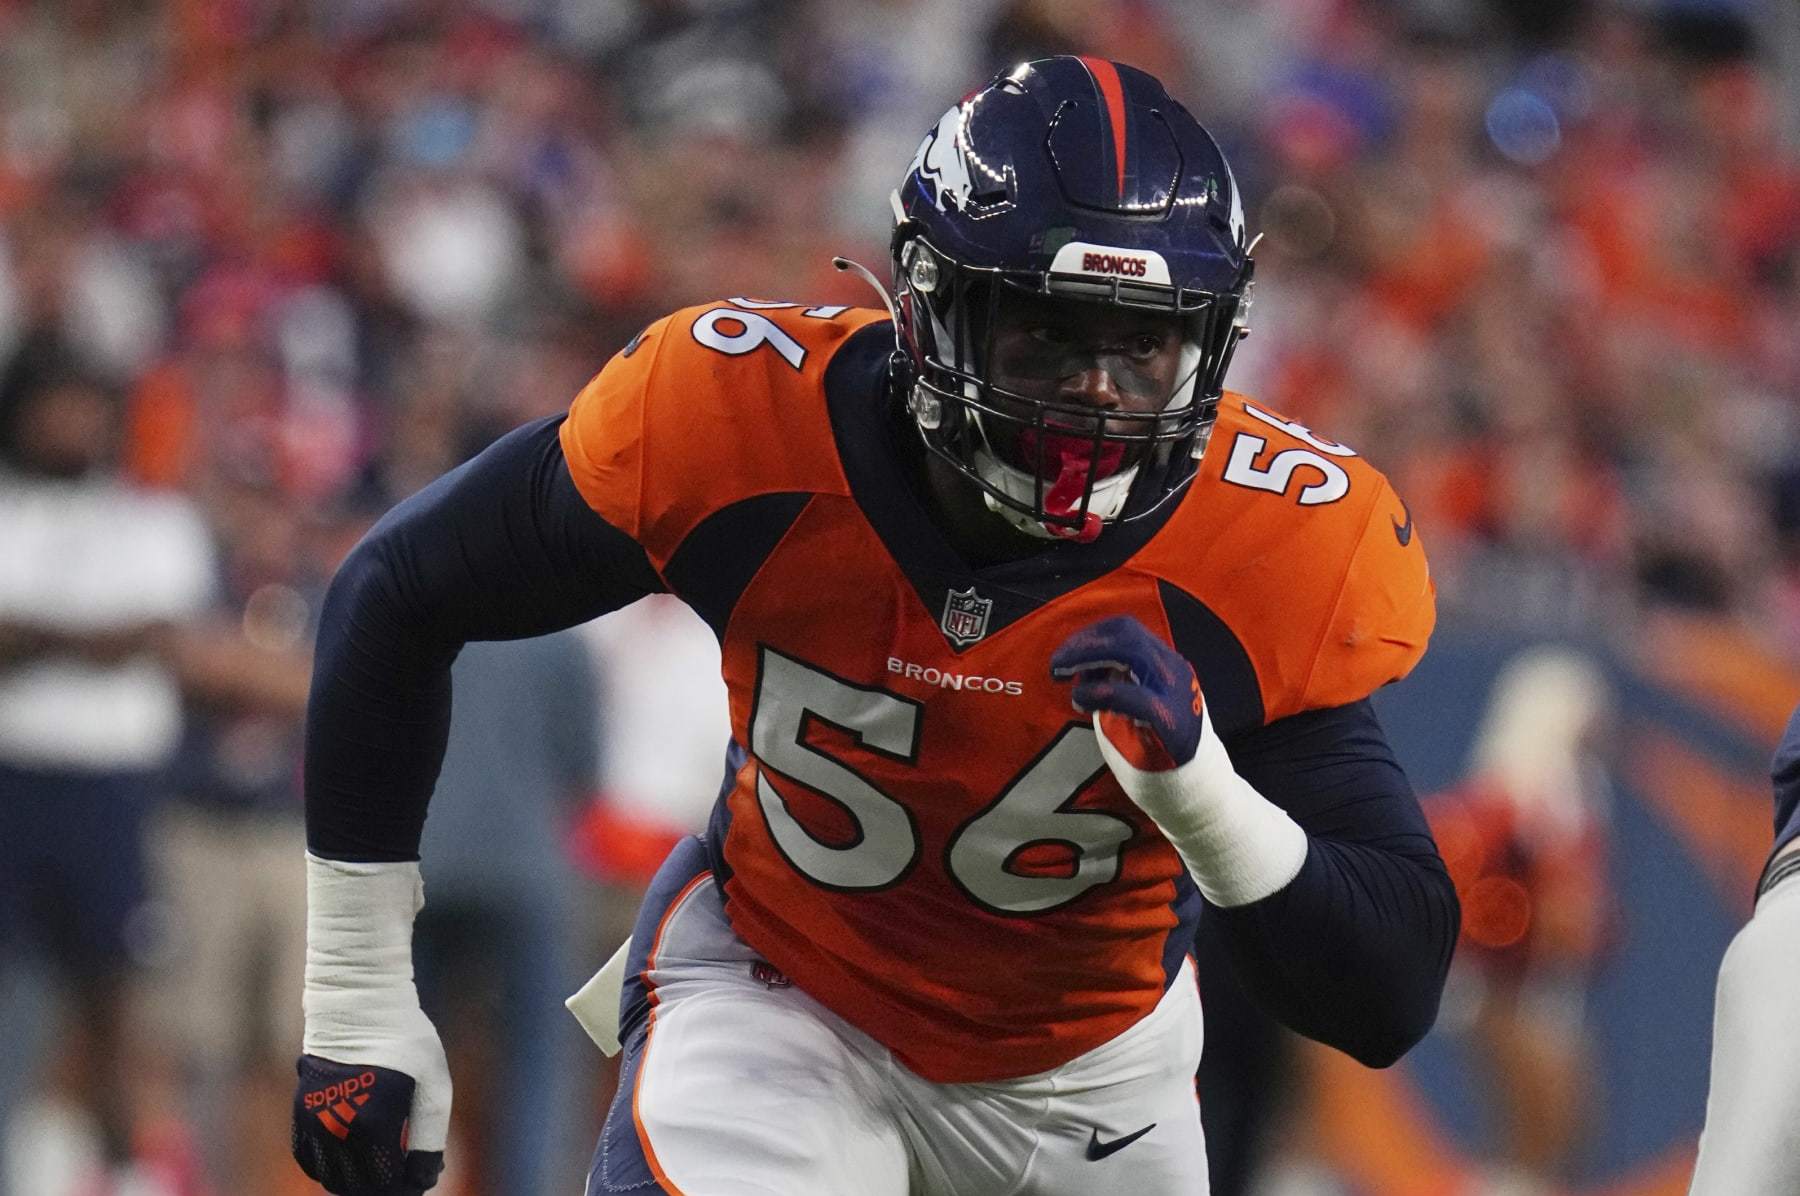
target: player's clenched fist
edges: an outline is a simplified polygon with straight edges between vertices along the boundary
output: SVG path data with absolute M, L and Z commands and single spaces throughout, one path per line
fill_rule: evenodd
M 1135 617 L 1119 616 L 1093 623 L 1069 636 L 1050 658 L 1052 676 L 1073 682 L 1071 701 L 1078 710 L 1092 715 L 1101 753 L 1126 795 L 1151 818 L 1183 859 L 1204 895 L 1221 908 L 1245 904 L 1273 893 L 1294 879 L 1308 851 L 1305 833 L 1290 817 L 1238 776 L 1207 715 L 1201 686 L 1190 663 Z
M 297 1061 L 298 1079 L 293 1111 L 292 1150 L 301 1168 L 329 1192 L 350 1196 L 398 1193 L 414 1196 L 435 1185 L 443 1164 L 443 1151 L 409 1151 L 410 1121 L 416 1083 L 411 1076 L 386 1068 L 342 1064 L 305 1054 Z
M 1134 617 L 1120 616 L 1093 623 L 1067 638 L 1050 660 L 1053 677 L 1075 680 L 1071 699 L 1077 710 L 1095 715 L 1095 726 L 1103 739 L 1136 770 L 1164 771 L 1192 761 L 1208 725 L 1199 682 L 1190 663 Z

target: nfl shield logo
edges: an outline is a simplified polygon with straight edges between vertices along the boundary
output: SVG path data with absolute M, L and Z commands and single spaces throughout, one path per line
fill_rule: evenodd
M 986 633 L 993 600 L 979 597 L 972 586 L 964 591 L 949 591 L 941 623 L 942 630 L 955 646 L 960 648 L 981 639 Z

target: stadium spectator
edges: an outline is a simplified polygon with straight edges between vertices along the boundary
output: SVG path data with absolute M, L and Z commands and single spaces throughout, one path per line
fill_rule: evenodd
M 49 961 L 64 989 L 58 1054 L 41 1076 L 41 1105 L 15 1114 L 37 1131 L 16 1134 L 9 1164 L 19 1191 L 57 1191 L 135 1170 L 138 1070 L 144 1055 L 128 1002 L 131 983 L 150 950 L 144 832 L 183 729 L 179 677 L 168 656 L 174 626 L 204 611 L 213 581 L 213 545 L 197 510 L 181 496 L 140 493 L 121 483 L 112 465 L 119 434 L 116 399 L 66 346 L 51 337 L 29 337 L 0 380 L 0 800 L 9 829 L 0 839 L 0 969 L 20 968 L 33 956 Z M 6 1070 L 15 1083 L 35 1073 L 27 1059 Z M 0 1039 L 30 1041 L 36 1036 L 8 1026 Z
M 299 508 L 269 482 L 265 462 L 242 460 L 201 487 L 207 513 L 220 539 L 221 565 L 216 604 L 172 638 L 188 701 L 186 737 L 172 773 L 172 797 L 156 827 L 157 888 L 168 909 L 172 941 L 155 995 L 185 1112 L 196 1126 L 221 1127 L 201 1137 L 212 1182 L 220 1192 L 265 1191 L 272 1185 L 257 1167 L 284 1145 L 269 1139 L 265 1120 L 286 1101 L 288 1045 L 301 1026 L 297 988 L 304 942 L 304 879 L 299 789 L 301 726 L 310 674 L 310 635 L 327 561 L 319 562 Z

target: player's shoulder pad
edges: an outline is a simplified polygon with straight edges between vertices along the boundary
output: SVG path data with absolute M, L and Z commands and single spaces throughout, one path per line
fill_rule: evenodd
M 830 358 L 851 334 L 886 314 L 864 309 L 736 298 L 683 309 L 650 325 L 629 342 L 576 397 L 560 434 L 571 477 L 592 508 L 638 542 L 660 568 L 698 522 L 733 503 L 760 494 L 788 492 L 844 493 L 848 490 L 835 451 L 824 395 L 824 373 Z
M 1435 593 L 1422 541 L 1410 511 L 1383 475 L 1352 449 L 1239 395 L 1226 393 L 1192 493 L 1183 504 L 1178 535 L 1157 537 L 1165 546 L 1158 571 L 1206 605 L 1230 628 L 1252 660 L 1267 719 L 1354 701 L 1407 674 L 1421 656 L 1435 622 Z

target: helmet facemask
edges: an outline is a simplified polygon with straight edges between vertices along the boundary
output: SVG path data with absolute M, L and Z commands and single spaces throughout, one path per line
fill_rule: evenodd
M 1222 294 L 1094 274 L 980 268 L 957 262 L 902 226 L 896 233 L 896 278 L 902 343 L 914 366 L 908 406 L 927 449 L 977 485 L 988 507 L 1024 532 L 1041 537 L 1092 541 L 1105 524 L 1148 516 L 1185 487 L 1207 442 L 1231 354 L 1244 334 L 1248 265 L 1240 287 Z M 1007 305 L 1056 301 L 1067 315 L 1086 307 L 1162 312 L 1174 317 L 1179 346 L 1173 381 L 1151 396 L 1127 367 L 1106 370 L 1117 389 L 1136 388 L 1135 409 L 1100 409 L 1078 398 L 1024 394 L 996 383 L 996 335 Z M 1058 349 L 1045 348 L 1044 376 L 1059 372 Z

